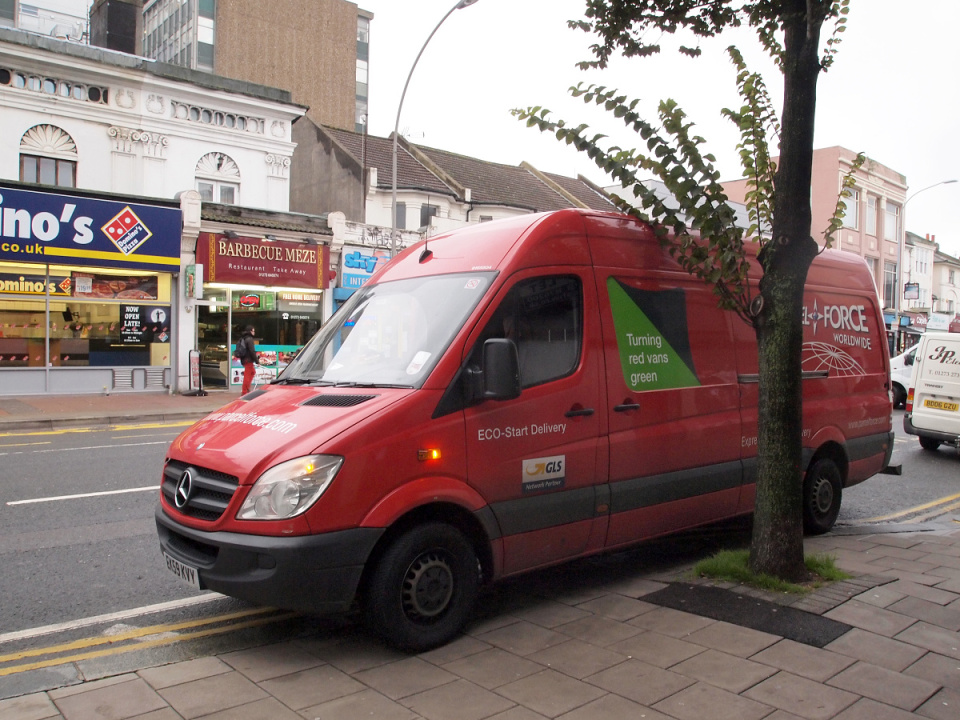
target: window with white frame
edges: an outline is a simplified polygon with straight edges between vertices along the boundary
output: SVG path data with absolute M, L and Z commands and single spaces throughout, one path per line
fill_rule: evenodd
M 900 206 L 893 203 L 888 200 L 885 205 L 883 234 L 884 240 L 896 241 L 898 237 L 900 212 Z
M 896 295 L 897 297 L 897 267 L 896 263 L 884 262 L 884 274 L 883 295 L 884 307 L 888 308 L 897 306 Z
M 915 269 L 918 274 L 925 276 L 929 274 L 931 258 L 932 254 L 930 249 L 917 247 L 918 248 L 914 248 L 914 257 Z
M 948 283 L 952 285 L 956 285 L 955 278 L 955 270 L 949 268 L 948 273 Z
M 849 193 L 849 197 L 840 197 L 844 208 L 843 227 L 851 229 L 858 229 L 859 204 L 860 194 L 858 189 L 854 188 L 848 188 L 845 192 Z
M 22 137 L 20 143 L 20 181 L 63 187 L 76 187 L 77 147 L 71 136 L 60 128 L 49 124 L 42 124 L 30 128 Z
M 234 160 L 225 154 L 218 152 L 211 152 L 201 157 L 195 169 L 196 183 L 196 189 L 200 193 L 202 201 L 226 204 L 239 204 L 240 172 Z
M 874 195 L 867 195 L 866 234 L 874 237 L 877 235 L 878 219 L 878 197 Z

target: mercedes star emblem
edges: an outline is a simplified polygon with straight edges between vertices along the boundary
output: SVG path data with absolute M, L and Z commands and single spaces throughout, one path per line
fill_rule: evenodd
M 182 510 L 187 504 L 191 496 L 193 479 L 191 471 L 188 469 L 183 472 L 178 481 L 175 490 L 174 499 L 174 503 L 177 508 Z

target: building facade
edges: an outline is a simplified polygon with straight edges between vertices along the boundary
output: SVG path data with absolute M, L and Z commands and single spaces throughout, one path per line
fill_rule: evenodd
M 284 347 L 305 339 L 329 310 L 329 249 L 332 232 L 326 219 L 288 213 L 293 124 L 305 110 L 291 101 L 289 92 L 160 64 L 141 58 L 0 27 L 0 96 L 5 132 L 0 140 L 0 234 L 0 394 L 190 389 L 204 357 L 216 362 L 229 386 L 229 346 L 239 321 L 258 325 L 265 343 Z M 274 372 L 283 359 L 274 348 Z
M 367 112 L 367 87 L 371 14 L 344 0 L 232 0 L 146 0 L 143 4 L 143 32 L 141 52 L 144 56 L 190 68 L 290 91 L 294 102 L 307 106 L 310 117 L 317 123 L 348 129 L 357 129 L 364 124 Z

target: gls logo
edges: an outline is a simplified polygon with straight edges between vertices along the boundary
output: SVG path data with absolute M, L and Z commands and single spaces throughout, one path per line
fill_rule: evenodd
M 565 456 L 552 456 L 550 457 L 536 458 L 523 460 L 522 473 L 522 490 L 524 494 L 544 491 L 555 490 L 565 487 Z
M 547 479 L 564 478 L 565 456 L 552 456 L 552 457 L 529 459 L 523 461 L 523 482 L 533 482 Z

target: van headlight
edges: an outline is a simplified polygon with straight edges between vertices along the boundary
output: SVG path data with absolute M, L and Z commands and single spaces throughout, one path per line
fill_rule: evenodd
M 324 455 L 309 455 L 285 462 L 270 468 L 260 476 L 251 489 L 237 515 L 239 520 L 282 520 L 302 514 L 316 502 L 336 475 L 343 463 L 343 457 Z

